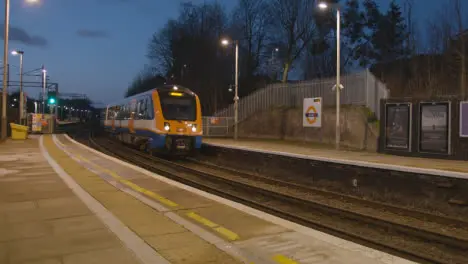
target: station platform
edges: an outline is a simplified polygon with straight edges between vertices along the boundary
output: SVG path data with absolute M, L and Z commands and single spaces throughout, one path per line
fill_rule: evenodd
M 468 179 L 468 163 L 465 161 L 434 159 L 396 156 L 372 152 L 343 150 L 338 150 L 323 146 L 297 142 L 263 139 L 240 139 L 236 140 L 223 138 L 203 138 L 203 143 L 209 145 L 228 148 L 232 148 L 267 153 L 321 161 L 375 168 L 432 175 Z
M 280 264 L 319 263 L 374 264 L 385 263 L 400 264 L 412 262 L 299 225 L 179 183 L 101 153 L 78 143 L 64 135 L 43 135 L 23 141 L 8 141 L 0 145 L 0 263 L 10 264 L 43 263 L 51 264 L 92 263 L 182 263 L 186 264 L 275 263 Z

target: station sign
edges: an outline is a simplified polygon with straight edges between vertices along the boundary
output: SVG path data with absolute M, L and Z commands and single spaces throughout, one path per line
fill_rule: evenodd
M 41 114 L 32 114 L 32 132 L 42 132 L 42 123 L 43 115 Z
M 316 98 L 304 98 L 303 109 L 303 127 L 321 127 L 322 121 L 322 100 L 321 96 Z

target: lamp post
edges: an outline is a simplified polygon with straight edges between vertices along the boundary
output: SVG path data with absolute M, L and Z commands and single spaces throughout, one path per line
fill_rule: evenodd
M 43 78 L 42 97 L 42 106 L 43 104 L 42 110 L 42 114 L 45 114 L 45 105 L 46 89 L 47 75 L 47 71 L 43 64 L 42 68 Z
M 2 101 L 2 106 L 1 129 L 1 139 L 6 139 L 7 135 L 7 112 L 8 80 L 7 82 L 8 74 L 8 54 L 9 34 L 10 12 L 10 0 L 5 0 L 4 13 L 5 17 L 4 20 L 4 38 L 3 71 L 3 78 Z M 25 0 L 29 4 L 37 4 L 40 0 Z
M 238 94 L 238 77 L 239 73 L 238 69 L 239 65 L 238 66 L 239 52 L 239 44 L 237 40 L 233 42 L 235 42 L 235 85 L 234 106 L 234 140 L 237 140 L 238 136 L 238 103 L 239 99 Z M 231 42 L 227 39 L 222 39 L 220 43 L 224 46 L 228 46 Z
M 336 149 L 340 149 L 340 135 L 341 137 L 340 130 L 340 88 L 341 90 L 340 74 L 341 65 L 340 60 L 340 8 L 339 4 L 335 4 L 331 6 L 336 9 L 336 52 L 337 50 L 336 59 L 336 83 L 335 87 L 336 93 L 336 136 L 335 141 Z M 321 2 L 317 5 L 320 9 L 324 10 L 329 8 L 329 3 Z
M 272 54 L 270 66 L 271 66 L 272 75 L 275 81 L 276 81 L 277 75 L 277 71 L 275 70 L 275 66 L 273 65 L 275 60 L 275 53 L 278 53 L 279 52 L 279 48 L 276 48 L 272 50 Z
M 24 106 L 24 102 L 23 83 L 23 61 L 24 51 L 19 50 L 15 50 L 10 53 L 15 56 L 18 55 L 20 56 L 20 92 L 19 115 L 19 119 L 21 126 L 24 122 L 23 123 Z
M 10 0 L 5 0 L 5 8 L 4 31 L 4 47 L 3 70 L 3 79 L 2 102 L 2 108 L 1 131 L 1 139 L 6 139 L 7 135 L 7 98 L 8 94 L 7 90 L 8 82 L 7 84 L 8 72 L 8 41 L 9 37 L 10 5 Z

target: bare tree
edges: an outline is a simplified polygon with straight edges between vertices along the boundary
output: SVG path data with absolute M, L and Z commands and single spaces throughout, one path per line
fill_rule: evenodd
M 271 19 L 268 15 L 267 10 L 267 0 L 239 0 L 239 3 L 233 13 L 232 22 L 233 31 L 238 31 L 234 33 L 240 36 L 241 41 L 240 42 L 241 47 L 245 53 L 244 58 L 244 70 L 246 78 L 251 77 L 259 68 L 261 60 L 261 56 L 266 46 L 266 39 L 269 32 L 267 27 L 270 25 Z
M 227 89 L 220 90 L 224 85 L 226 77 L 230 73 L 224 69 L 227 64 L 225 58 L 219 56 L 219 40 L 226 27 L 228 21 L 225 13 L 221 6 L 217 3 L 206 3 L 198 5 L 187 3 L 181 5 L 181 10 L 178 18 L 167 23 L 165 27 L 157 32 L 150 41 L 148 49 L 148 56 L 154 67 L 158 68 L 160 74 L 165 76 L 168 82 L 176 83 L 188 86 L 192 90 L 199 95 L 202 100 L 203 111 L 211 113 L 217 108 L 219 99 L 223 99 L 225 95 L 222 92 L 227 93 Z
M 317 34 L 317 29 L 314 17 L 316 10 L 316 0 L 272 0 L 270 6 L 271 16 L 275 18 L 278 30 L 278 39 L 283 42 L 285 47 L 284 56 L 284 66 L 282 82 L 287 82 L 289 72 L 293 64 L 299 57 L 307 46 Z
M 172 48 L 178 28 L 177 22 L 173 20 L 169 20 L 163 28 L 163 29 L 158 32 L 154 33 L 148 46 L 148 52 L 147 56 L 150 60 L 153 67 L 157 69 L 161 73 L 166 73 L 169 69 L 173 67 L 174 60 L 174 56 Z

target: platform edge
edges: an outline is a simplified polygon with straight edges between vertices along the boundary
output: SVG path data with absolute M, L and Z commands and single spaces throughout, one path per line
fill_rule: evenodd
M 401 165 L 395 165 L 383 163 L 370 162 L 355 160 L 338 159 L 314 156 L 310 156 L 303 154 L 299 154 L 277 151 L 266 150 L 255 148 L 250 148 L 246 146 L 227 146 L 219 144 L 213 143 L 203 143 L 203 144 L 216 147 L 241 150 L 267 154 L 277 155 L 295 158 L 325 162 L 335 163 L 354 166 L 371 168 L 376 169 L 380 169 L 394 171 L 406 172 L 410 173 L 431 175 L 438 176 L 455 178 L 464 179 L 468 179 L 468 173 L 459 172 L 442 170 L 434 169 L 429 169 L 405 166 Z

